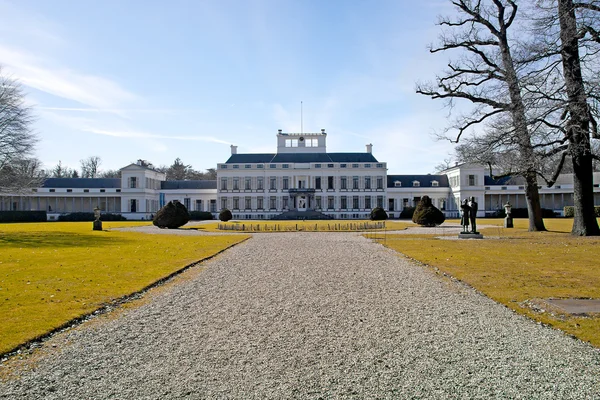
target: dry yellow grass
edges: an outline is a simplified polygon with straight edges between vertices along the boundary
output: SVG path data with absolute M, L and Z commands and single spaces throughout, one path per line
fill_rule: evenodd
M 526 232 L 527 220 L 515 220 L 515 229 L 502 228 L 502 220 L 486 220 L 479 220 L 481 224 L 498 226 L 480 230 L 488 240 L 475 241 L 467 240 L 447 240 L 437 239 L 432 235 L 388 235 L 384 244 L 416 260 L 435 267 L 448 274 L 467 283 L 488 296 L 518 312 L 541 322 L 550 324 L 600 348 L 600 320 L 599 316 L 577 317 L 535 312 L 524 304 L 525 300 L 553 298 L 600 298 L 600 237 L 574 237 L 569 234 L 573 222 L 569 219 L 555 219 L 545 220 L 548 232 Z
M 106 230 L 115 227 L 146 225 L 150 223 L 120 222 L 103 222 L 104 231 L 92 231 L 92 222 L 11 224 L 0 224 L 0 322 L 0 355 L 18 345 L 50 331 L 70 320 L 91 312 L 110 301 L 140 290 L 189 264 L 208 257 L 248 237 L 244 235 L 220 236 L 188 236 L 154 235 Z

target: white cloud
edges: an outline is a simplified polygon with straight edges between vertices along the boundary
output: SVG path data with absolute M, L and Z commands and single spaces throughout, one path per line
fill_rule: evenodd
M 137 96 L 120 87 L 117 83 L 102 77 L 80 73 L 66 68 L 48 66 L 49 62 L 22 50 L 17 50 L 4 45 L 0 44 L 0 57 L 7 69 L 11 73 L 23 84 L 32 88 L 66 99 L 70 100 L 96 108 L 113 108 L 137 100 Z

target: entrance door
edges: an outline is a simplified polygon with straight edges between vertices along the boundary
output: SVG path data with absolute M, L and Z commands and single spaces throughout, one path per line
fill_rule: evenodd
M 300 211 L 306 211 L 307 209 L 307 197 L 303 195 L 299 196 L 298 195 L 297 204 L 297 210 Z

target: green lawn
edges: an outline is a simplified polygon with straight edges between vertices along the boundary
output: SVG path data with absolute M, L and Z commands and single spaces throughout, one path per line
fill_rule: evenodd
M 193 262 L 206 258 L 247 238 L 247 235 L 193 236 L 155 235 L 132 232 L 111 231 L 110 228 L 137 225 L 149 225 L 151 222 L 103 222 L 104 231 L 93 231 L 91 222 L 0 224 L 0 354 L 38 336 L 46 333 L 72 319 L 93 311 L 110 301 L 137 291 L 178 270 Z

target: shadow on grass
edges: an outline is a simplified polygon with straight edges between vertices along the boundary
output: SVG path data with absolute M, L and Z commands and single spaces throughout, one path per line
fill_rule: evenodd
M 109 237 L 103 237 L 96 235 L 91 235 L 78 233 L 62 232 L 42 232 L 24 233 L 0 232 L 0 247 L 11 248 L 32 248 L 51 247 L 55 248 L 78 247 L 101 247 L 108 246 L 115 243 L 115 238 Z M 117 240 L 122 243 L 128 240 L 121 237 Z

